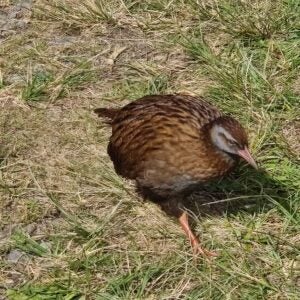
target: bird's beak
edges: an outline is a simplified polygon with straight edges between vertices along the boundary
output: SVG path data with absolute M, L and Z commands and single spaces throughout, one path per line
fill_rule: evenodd
M 251 155 L 247 147 L 246 147 L 242 150 L 238 150 L 238 155 L 247 161 L 250 165 L 256 169 L 258 169 L 258 167 L 255 161 Z

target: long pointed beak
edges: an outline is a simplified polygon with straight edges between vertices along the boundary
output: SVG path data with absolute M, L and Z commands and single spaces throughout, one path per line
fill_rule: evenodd
M 247 161 L 250 165 L 256 169 L 258 169 L 258 167 L 255 161 L 251 155 L 247 147 L 246 147 L 242 150 L 238 150 L 238 155 Z

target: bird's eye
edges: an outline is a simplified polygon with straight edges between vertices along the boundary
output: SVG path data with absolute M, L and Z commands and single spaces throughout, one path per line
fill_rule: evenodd
M 228 140 L 228 143 L 232 146 L 237 146 L 238 147 L 239 146 L 237 142 L 233 140 Z

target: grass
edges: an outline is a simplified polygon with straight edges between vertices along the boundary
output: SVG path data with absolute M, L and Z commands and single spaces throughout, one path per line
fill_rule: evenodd
M 293 36 L 298 36 L 299 32 L 299 25 L 300 25 L 298 16 L 299 10 L 299 1 L 282 1 L 278 0 L 271 2 L 267 0 L 259 1 L 244 1 L 240 0 L 236 1 L 221 0 L 219 1 L 206 2 L 198 1 L 190 1 L 193 6 L 197 11 L 202 20 L 208 20 L 213 28 L 224 32 L 245 42 L 254 41 L 260 41 L 269 39 L 275 36 L 283 36 L 291 34 Z
M 299 271 L 300 243 L 299 237 L 300 210 L 299 132 L 300 4 L 298 0 L 272 1 L 240 1 L 222 0 L 210 1 L 178 0 L 134 1 L 130 0 L 90 1 L 39 1 L 34 2 L 27 28 L 15 28 L 2 39 L 0 52 L 0 79 L 0 297 L 16 300 L 37 299 L 300 299 Z M 92 114 L 93 107 L 122 105 L 146 94 L 179 92 L 185 91 L 203 95 L 223 110 L 239 119 L 249 130 L 252 151 L 261 167 L 259 172 L 242 165 L 228 178 L 206 185 L 186 203 L 195 221 L 195 229 L 206 247 L 217 250 L 219 256 L 212 262 L 194 257 L 177 223 L 164 214 L 152 203 L 144 202 L 136 195 L 133 183 L 122 179 L 116 175 L 106 153 L 109 129 Z M 3 9 L 11 9 L 16 3 L 8 0 Z M 21 255 L 17 261 L 9 259 L 16 251 Z M 28 18 L 27 10 L 20 18 Z

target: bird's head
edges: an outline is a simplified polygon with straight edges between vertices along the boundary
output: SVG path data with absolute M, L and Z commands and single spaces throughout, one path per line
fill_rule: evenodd
M 228 154 L 236 155 L 242 158 L 247 161 L 250 165 L 256 169 L 258 168 L 256 163 L 249 151 L 248 146 L 248 138 L 246 132 L 239 122 L 231 117 L 227 116 L 222 116 L 213 121 L 211 125 L 210 131 L 210 135 L 212 143 L 220 150 Z

